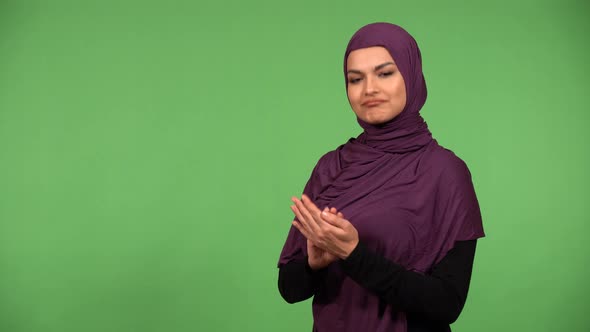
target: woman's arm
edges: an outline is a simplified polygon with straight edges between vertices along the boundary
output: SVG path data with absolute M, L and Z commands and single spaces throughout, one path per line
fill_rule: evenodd
M 453 323 L 459 316 L 467 297 L 476 245 L 476 240 L 456 241 L 455 245 L 439 263 L 435 265 L 431 273 L 426 275 L 410 271 L 378 254 L 369 250 L 360 242 L 353 251 L 341 264 L 346 274 L 358 283 L 384 300 L 405 312 L 411 317 L 426 320 L 449 324 Z
M 310 199 L 303 195 L 301 201 L 294 199 L 297 208 L 294 211 L 299 222 L 292 222 L 294 226 L 310 241 L 321 249 L 341 258 L 341 264 L 345 273 L 359 284 L 413 318 L 418 317 L 427 321 L 450 324 L 456 320 L 462 310 L 468 291 L 476 244 L 476 240 L 460 241 L 455 242 L 455 246 L 427 275 L 407 270 L 403 267 L 369 250 L 359 240 L 357 231 L 348 220 L 327 211 L 320 211 Z M 309 297 L 313 292 L 305 294 Z
M 294 259 L 279 268 L 278 286 L 281 296 L 289 303 L 294 303 L 306 300 L 314 295 L 317 282 L 324 270 L 313 271 L 309 265 L 307 257 L 303 259 Z

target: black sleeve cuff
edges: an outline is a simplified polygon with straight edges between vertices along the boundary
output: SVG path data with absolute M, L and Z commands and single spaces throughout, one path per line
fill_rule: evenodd
M 359 241 L 356 246 L 346 259 L 343 259 L 341 262 L 342 267 L 346 270 L 350 270 L 361 265 L 363 258 L 367 255 L 368 251 L 367 247 L 360 241 Z

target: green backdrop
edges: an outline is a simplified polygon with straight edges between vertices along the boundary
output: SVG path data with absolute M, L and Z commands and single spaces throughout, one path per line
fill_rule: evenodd
M 470 167 L 482 209 L 487 237 L 479 242 L 468 302 L 453 331 L 588 331 L 590 301 L 589 234 L 589 68 L 590 6 L 587 1 L 342 1 L 329 4 L 311 0 L 287 1 L 33 1 L 0 0 L 0 332 L 143 331 L 310 331 L 311 327 L 311 301 L 287 305 L 278 294 L 276 263 L 292 219 L 289 196 L 299 194 L 319 156 L 360 132 L 345 95 L 342 62 L 345 45 L 356 29 L 371 21 L 397 22 L 413 34 L 421 47 L 429 96 L 422 113 L 439 142 L 462 157 Z

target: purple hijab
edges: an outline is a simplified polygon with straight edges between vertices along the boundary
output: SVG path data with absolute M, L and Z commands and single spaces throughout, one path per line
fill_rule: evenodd
M 357 119 L 363 130 L 360 135 L 321 157 L 303 191 L 321 208 L 325 206 L 336 207 L 358 229 L 360 240 L 373 251 L 410 270 L 420 273 L 429 273 L 432 267 L 444 257 L 456 241 L 476 239 L 484 236 L 479 207 L 468 168 L 462 160 L 436 142 L 419 112 L 426 100 L 427 92 L 422 70 L 420 51 L 415 40 L 401 27 L 387 23 L 373 23 L 363 27 L 352 36 L 345 53 L 344 62 L 345 83 L 347 56 L 354 50 L 380 45 L 388 50 L 405 80 L 407 101 L 403 111 L 390 122 L 376 126 Z M 326 276 L 315 293 L 313 303 L 314 331 L 406 331 L 406 319 L 403 311 L 390 305 L 386 306 L 385 314 L 379 315 L 380 299 L 346 276 L 336 262 L 327 267 Z M 297 229 L 291 227 L 278 263 L 279 267 L 294 259 L 301 259 L 307 255 L 306 240 Z

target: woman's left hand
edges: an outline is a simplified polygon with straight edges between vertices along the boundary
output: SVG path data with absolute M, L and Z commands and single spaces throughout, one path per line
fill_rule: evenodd
M 322 211 L 304 194 L 301 200 L 295 197 L 291 198 L 295 205 L 291 207 L 299 222 L 293 220 L 293 226 L 297 228 L 303 235 L 315 245 L 333 254 L 342 259 L 346 259 L 356 247 L 359 241 L 358 233 L 355 227 L 347 220 L 343 218 L 341 214 L 334 214 L 327 208 Z

